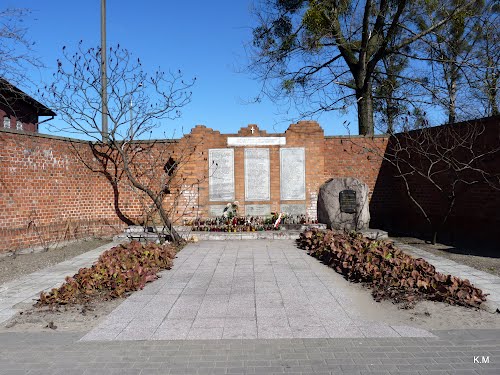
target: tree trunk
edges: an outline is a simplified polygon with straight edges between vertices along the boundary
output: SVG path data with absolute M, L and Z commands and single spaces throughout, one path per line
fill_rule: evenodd
M 500 114 L 500 112 L 497 104 L 496 97 L 497 96 L 492 96 L 491 101 L 491 116 L 496 116 Z
M 367 83 L 361 88 L 356 90 L 356 94 L 358 115 L 358 126 L 360 135 L 373 135 L 374 133 L 373 106 L 372 87 L 371 83 Z
M 500 71 L 495 68 L 494 69 L 491 75 L 492 77 L 491 83 L 490 87 L 487 87 L 489 104 L 491 112 L 490 115 L 493 116 L 499 115 L 500 113 L 497 102 L 498 91 L 497 86 L 498 88 L 498 78 L 500 75 Z
M 156 193 L 146 185 L 141 183 L 136 177 L 132 174 L 127 153 L 127 151 L 122 148 L 120 144 L 115 141 L 110 145 L 120 154 L 123 164 L 123 168 L 131 184 L 136 188 L 148 195 L 151 200 L 158 210 L 164 226 L 168 228 L 172 237 L 172 240 L 176 243 L 182 242 L 182 238 L 177 232 L 174 228 L 172 223 L 168 214 L 165 210 L 163 206 L 163 195 Z
M 456 122 L 456 106 L 457 90 L 456 81 L 452 81 L 450 86 L 450 90 L 449 95 L 450 95 L 449 100 L 449 105 L 448 109 L 449 115 L 448 124 L 452 124 Z
M 155 204 L 157 208 L 163 223 L 165 227 L 167 227 L 172 237 L 172 239 L 174 243 L 178 243 L 182 242 L 182 238 L 177 232 L 174 228 L 172 223 L 168 214 L 163 207 L 163 205 L 162 198 L 158 197 L 155 199 L 153 199 Z
M 432 245 L 435 245 L 437 241 L 437 234 L 438 234 L 437 230 L 433 230 L 432 240 L 431 241 Z
M 117 168 L 116 167 L 115 160 L 106 152 L 97 149 L 96 144 L 89 142 L 89 146 L 93 154 L 95 159 L 101 164 L 102 169 L 97 172 L 105 176 L 111 185 L 113 189 L 114 199 L 114 206 L 115 212 L 121 221 L 128 225 L 135 225 L 136 223 L 126 216 L 121 209 L 120 205 L 118 181 L 119 181 Z M 84 163 L 84 165 L 92 171 L 95 171 L 88 164 Z M 114 177 L 108 170 L 108 168 L 114 169 Z
M 394 132 L 394 127 L 396 115 L 397 112 L 395 108 L 395 103 L 394 105 L 393 100 L 389 99 L 388 101 L 387 99 L 387 110 L 386 108 L 387 116 L 387 133 L 389 134 L 393 134 Z
M 114 195 L 114 206 L 115 212 L 120 220 L 129 226 L 137 224 L 136 223 L 126 216 L 121 210 L 119 202 L 119 189 L 117 185 L 118 184 L 114 182 L 111 177 L 107 178 L 112 186 Z

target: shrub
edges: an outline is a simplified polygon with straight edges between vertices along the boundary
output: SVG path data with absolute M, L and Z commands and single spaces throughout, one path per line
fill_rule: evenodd
M 130 292 L 142 289 L 146 283 L 158 278 L 157 272 L 172 267 L 176 252 L 170 244 L 160 245 L 151 243 L 143 244 L 135 241 L 126 244 L 122 244 L 104 252 L 90 268 L 82 268 L 72 277 L 66 277 L 64 284 L 58 288 L 54 288 L 49 293 L 42 292 L 36 306 L 44 305 L 85 303 L 97 299 L 104 300 L 121 297 Z
M 341 274 L 349 281 L 368 283 L 373 289 L 372 294 L 376 301 L 384 299 L 391 299 L 395 302 L 404 302 L 412 305 L 416 300 L 424 298 L 429 300 L 446 302 L 452 305 L 459 305 L 471 307 L 478 307 L 487 299 L 481 290 L 475 287 L 467 280 L 436 272 L 435 267 L 421 258 L 416 259 L 406 254 L 394 246 L 393 242 L 385 241 L 370 240 L 355 232 L 349 233 L 318 230 L 314 229 L 303 232 L 297 242 L 299 247 L 308 251 L 310 255 L 315 257 Z

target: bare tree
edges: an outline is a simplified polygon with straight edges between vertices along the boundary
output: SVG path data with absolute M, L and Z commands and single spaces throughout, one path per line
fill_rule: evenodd
M 382 69 L 377 69 L 374 75 L 374 110 L 377 116 L 386 127 L 381 131 L 391 134 L 395 132 L 397 122 L 408 110 L 406 95 L 408 84 L 407 80 L 402 79 L 403 71 L 408 67 L 408 57 L 397 54 L 385 56 L 382 60 Z
M 500 172 L 485 168 L 484 162 L 500 152 L 499 140 L 485 147 L 483 138 L 486 127 L 480 123 L 464 123 L 456 126 L 445 125 L 441 127 L 429 128 L 402 133 L 394 137 L 385 158 L 394 166 L 397 172 L 396 177 L 402 180 L 408 197 L 432 228 L 432 244 L 436 243 L 437 236 L 448 220 L 455 207 L 455 203 L 460 195 L 465 194 L 470 186 L 478 184 L 485 184 L 496 189 L 500 189 Z M 440 196 L 440 206 L 426 204 L 425 199 L 417 193 L 420 184 L 425 184 Z
M 16 85 L 22 84 L 28 77 L 26 73 L 27 68 L 40 67 L 43 65 L 35 54 L 33 48 L 34 44 L 27 36 L 27 27 L 22 24 L 23 20 L 31 13 L 28 9 L 13 8 L 0 11 L 0 76 Z
M 15 86 L 18 86 L 24 89 L 29 89 L 30 84 L 34 84 L 27 72 L 33 69 L 37 69 L 43 67 L 33 48 L 35 43 L 30 40 L 27 35 L 27 27 L 22 23 L 30 14 L 29 9 L 13 8 L 0 10 L 0 105 L 8 110 L 6 111 L 17 117 L 17 102 L 25 100 L 25 94 Z
M 469 74 L 472 88 L 472 96 L 478 103 L 480 108 L 484 109 L 479 113 L 484 116 L 495 116 L 500 114 L 499 106 L 500 96 L 500 30 L 498 26 L 500 19 L 500 3 L 493 1 L 489 1 L 484 11 L 481 15 L 476 32 L 478 40 L 473 54 L 472 67 L 466 71 Z
M 429 66 L 429 90 L 432 96 L 432 101 L 446 111 L 449 124 L 455 123 L 462 117 L 474 117 L 465 104 L 465 95 L 471 91 L 471 81 L 470 72 L 478 70 L 479 66 L 473 63 L 473 58 L 479 47 L 478 41 L 481 35 L 480 28 L 480 15 L 486 11 L 487 7 L 483 2 L 477 2 L 474 7 L 465 8 L 460 11 L 448 22 L 440 28 L 426 35 L 420 43 L 424 50 L 422 54 Z M 454 10 L 456 6 L 456 0 L 445 0 L 438 4 L 431 2 L 424 4 L 422 12 L 416 15 L 417 23 L 420 29 L 424 30 Z
M 180 165 L 194 155 L 196 145 L 186 145 L 182 151 L 175 142 L 161 144 L 150 140 L 152 130 L 163 126 L 164 122 L 179 117 L 181 108 L 190 102 L 191 94 L 190 89 L 194 81 L 184 82 L 180 71 L 167 73 L 160 70 L 150 74 L 143 70 L 140 59 L 134 59 L 129 51 L 119 46 L 109 48 L 107 55 L 108 71 L 107 77 L 108 103 L 107 108 L 109 127 L 106 143 L 101 140 L 101 122 L 102 104 L 101 99 L 100 48 L 84 48 L 81 41 L 74 53 L 63 47 L 63 58 L 57 61 L 57 71 L 54 75 L 54 83 L 47 87 L 48 98 L 63 120 L 63 126 L 53 125 L 56 129 L 75 134 L 90 140 L 89 146 L 96 163 L 79 153 L 80 159 L 92 170 L 105 176 L 112 186 L 114 194 L 115 210 L 119 218 L 127 224 L 134 222 L 120 206 L 120 184 L 125 184 L 130 191 L 134 192 L 150 203 L 142 205 L 148 212 L 155 209 L 164 228 L 168 229 L 174 241 L 179 241 L 180 237 L 173 228 L 171 212 L 165 203 L 167 196 L 173 192 L 179 197 L 183 196 L 187 180 L 179 176 Z M 169 162 L 171 166 L 166 168 Z
M 382 149 L 375 144 L 361 147 L 384 161 L 392 167 L 392 175 L 401 182 L 407 197 L 410 201 L 418 214 L 422 216 L 428 224 L 431 232 L 431 240 L 434 245 L 438 236 L 453 213 L 458 199 L 463 197 L 473 185 L 483 185 L 495 191 L 500 190 L 500 170 L 494 161 L 500 157 L 500 136 L 498 132 L 498 124 L 492 124 L 488 127 L 481 121 L 467 122 L 431 127 L 424 117 L 414 119 L 419 123 L 414 126 L 407 126 L 416 129 L 402 132 L 391 136 L 387 148 Z M 356 143 L 356 139 L 352 137 L 351 142 Z M 429 200 L 429 195 L 434 198 Z M 409 117 L 405 121 L 411 121 Z

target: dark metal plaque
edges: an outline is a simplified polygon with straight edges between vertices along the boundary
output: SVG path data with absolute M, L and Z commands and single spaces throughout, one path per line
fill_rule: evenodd
M 344 190 L 339 193 L 340 210 L 341 212 L 350 213 L 355 213 L 356 211 L 356 192 L 353 190 Z

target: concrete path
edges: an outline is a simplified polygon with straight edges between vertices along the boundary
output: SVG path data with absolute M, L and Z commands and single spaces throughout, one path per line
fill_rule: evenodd
M 96 261 L 101 253 L 119 244 L 121 242 L 112 242 L 53 266 L 41 270 L 0 285 L 0 324 L 6 321 L 16 314 L 19 310 L 14 307 L 17 303 L 33 303 L 39 297 L 41 290 L 50 290 L 61 285 L 64 281 L 66 276 L 73 276 L 80 268 L 89 266 Z
M 403 375 L 424 374 L 451 374 L 455 375 L 500 374 L 500 330 L 460 330 L 456 331 L 434 331 L 436 338 L 375 338 L 256 340 L 217 340 L 131 341 L 86 342 L 78 341 L 79 335 L 53 332 L 33 334 L 15 333 L 0 333 L 0 375 L 26 374 L 33 375 L 70 375 L 74 374 L 97 375 L 200 374 L 307 375 L 354 374 Z
M 238 241 L 205 241 L 189 245 L 180 252 L 175 260 L 173 269 L 162 273 L 162 278 L 146 286 L 144 290 L 135 293 L 110 314 L 105 320 L 86 335 L 83 340 L 94 340 L 249 339 L 367 337 L 429 337 L 433 335 L 425 330 L 404 326 L 392 326 L 376 321 L 370 321 L 351 295 L 353 288 L 343 277 L 297 248 L 292 240 L 242 240 Z M 365 297 L 373 304 L 371 296 Z
M 500 277 L 476 269 L 456 262 L 446 258 L 438 256 L 413 246 L 401 243 L 396 241 L 395 244 L 404 251 L 404 252 L 417 258 L 422 258 L 435 266 L 436 271 L 446 274 L 450 274 L 463 279 L 467 279 L 475 286 L 483 290 L 483 292 L 488 294 L 487 299 L 488 310 L 492 312 L 497 310 L 500 311 Z

